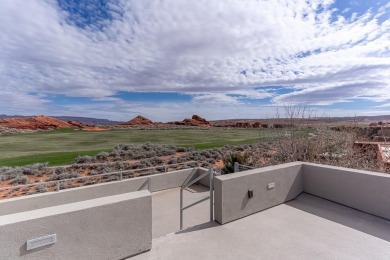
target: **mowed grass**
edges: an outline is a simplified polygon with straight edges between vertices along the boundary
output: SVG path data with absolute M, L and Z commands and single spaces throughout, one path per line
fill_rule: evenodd
M 62 129 L 50 131 L 0 136 L 0 166 L 17 166 L 41 162 L 49 162 L 50 165 L 56 165 L 71 164 L 78 155 L 95 155 L 101 151 L 111 151 L 116 144 L 141 144 L 147 142 L 162 144 L 167 144 L 204 149 L 219 147 L 230 144 L 232 145 L 268 141 L 277 136 L 277 131 L 273 129 L 235 129 L 231 130 L 207 129 L 203 130 L 199 129 L 146 130 L 128 129 L 121 129 L 99 132 L 90 132 L 71 129 Z

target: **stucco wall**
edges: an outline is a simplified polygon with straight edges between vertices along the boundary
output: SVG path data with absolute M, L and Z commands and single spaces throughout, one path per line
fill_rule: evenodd
M 109 196 L 141 190 L 146 190 L 148 186 L 147 182 L 148 176 L 145 176 L 121 181 L 99 184 L 77 188 L 63 190 L 56 192 L 45 193 L 9 199 L 0 201 L 0 216 L 3 215 L 32 210 L 64 204 L 93 199 L 101 197 Z M 162 190 L 169 189 L 181 186 L 186 178 L 189 176 L 192 171 L 197 171 L 197 168 L 193 169 L 189 169 L 174 171 L 166 173 L 151 175 L 151 192 Z M 195 173 L 194 178 L 197 176 Z
M 161 174 L 152 175 L 151 178 L 152 176 L 151 188 L 152 192 L 169 189 L 179 187 L 183 184 L 187 177 L 193 172 L 195 172 L 192 178 L 196 178 L 197 176 L 196 171 L 197 173 L 197 168 L 192 168 L 194 169 L 188 169 Z
M 228 174 L 215 177 L 214 182 L 214 190 L 215 218 L 219 223 L 223 224 L 249 215 L 285 202 L 286 201 L 293 199 L 303 191 L 303 182 L 302 167 L 301 163 L 291 163 L 281 165 L 262 168 L 232 174 Z M 248 198 L 248 190 L 253 188 L 254 198 Z M 268 184 L 275 182 L 275 188 L 268 189 Z
M 307 163 L 303 163 L 304 191 L 311 194 L 354 208 L 362 211 L 368 213 L 385 218 L 390 220 L 390 175 L 386 174 L 329 166 Z
M 390 219 L 390 174 L 378 173 L 345 168 L 298 162 L 291 163 L 257 169 L 231 174 L 216 177 L 214 181 L 214 203 L 215 219 L 222 224 L 241 218 L 287 201 L 293 199 L 302 192 L 306 192 L 355 209 L 384 218 Z M 254 193 L 254 197 L 249 199 L 247 193 L 249 189 L 253 189 Z M 275 188 L 271 189 L 267 189 L 267 184 L 275 181 Z
M 89 200 L 3 216 L 0 217 L 0 259 L 87 259 L 119 259 L 150 250 L 152 238 L 152 207 L 151 196 L 148 191 L 135 192 Z M 51 234 L 57 234 L 57 243 L 29 251 L 26 250 L 26 241 Z

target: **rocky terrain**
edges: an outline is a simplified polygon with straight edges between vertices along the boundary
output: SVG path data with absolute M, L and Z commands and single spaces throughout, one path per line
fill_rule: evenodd
M 67 121 L 67 123 L 75 127 L 82 128 L 86 127 L 85 126 L 85 125 L 79 122 L 75 121 Z
M 0 118 L 0 135 L 3 134 L 29 133 L 31 132 L 43 130 L 53 130 L 63 128 L 69 128 L 80 129 L 86 131 L 104 131 L 109 130 L 111 126 L 103 126 L 103 127 L 88 123 L 86 124 L 74 120 L 70 120 L 66 122 L 53 117 L 46 116 L 42 116 L 24 117 L 6 117 Z
M 35 117 L 19 118 L 20 117 L 10 118 L 0 119 L 0 128 L 6 129 L 6 128 L 10 129 L 33 130 L 46 130 L 64 128 L 68 128 L 72 126 L 72 125 L 66 122 L 56 119 L 52 117 L 44 116 L 33 116 Z
M 187 118 L 182 121 L 180 121 L 168 122 L 167 124 L 177 125 L 190 126 L 197 126 L 206 127 L 210 127 L 212 126 L 210 122 L 203 118 L 197 115 L 193 115 L 192 118 Z
M 119 124 L 121 125 L 136 126 L 152 126 L 156 125 L 152 121 L 147 118 L 140 115 L 137 116 L 129 121 L 124 123 Z

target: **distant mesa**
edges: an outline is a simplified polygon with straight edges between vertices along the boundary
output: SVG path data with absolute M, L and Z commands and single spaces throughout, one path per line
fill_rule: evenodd
M 153 121 L 152 121 L 147 118 L 140 115 L 137 116 L 129 121 L 124 123 L 121 123 L 121 125 L 138 126 L 150 126 L 154 125 Z
M 0 119 L 0 127 L 7 128 L 19 129 L 32 130 L 39 130 L 37 129 L 44 130 L 64 128 L 68 128 L 72 127 L 72 125 L 66 122 L 56 119 L 52 117 L 44 116 L 36 116 L 32 117 L 20 117 L 8 118 Z
M 97 125 L 104 126 L 117 125 L 123 122 L 119 121 L 114 121 L 106 119 L 93 118 L 85 117 L 65 116 L 53 116 L 57 119 L 64 121 L 75 121 L 83 124 L 86 126 Z M 1 118 L 1 114 L 0 116 Z
M 182 121 L 179 121 L 169 122 L 166 124 L 180 125 L 191 126 L 195 126 L 210 127 L 211 125 L 211 123 L 205 119 L 197 115 L 193 115 L 191 119 L 187 118 Z

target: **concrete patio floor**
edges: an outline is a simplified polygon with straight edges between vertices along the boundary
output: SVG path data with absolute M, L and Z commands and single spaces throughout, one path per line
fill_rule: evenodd
M 153 214 L 153 221 L 161 221 L 153 227 L 154 240 L 151 251 L 136 256 L 131 259 L 386 259 L 390 259 L 390 221 L 380 218 L 304 193 L 296 199 L 241 219 L 222 225 L 208 221 L 208 201 L 199 205 L 199 212 L 194 208 L 188 213 L 191 218 L 185 218 L 186 227 L 198 221 L 200 225 L 181 231 L 160 237 L 160 235 L 178 227 L 179 219 L 168 214 L 179 201 L 165 202 L 173 207 L 164 211 L 162 215 L 158 214 Z M 166 196 L 174 196 L 172 192 L 153 194 L 153 211 L 166 207 L 159 200 Z M 186 204 L 191 202 L 186 199 Z

